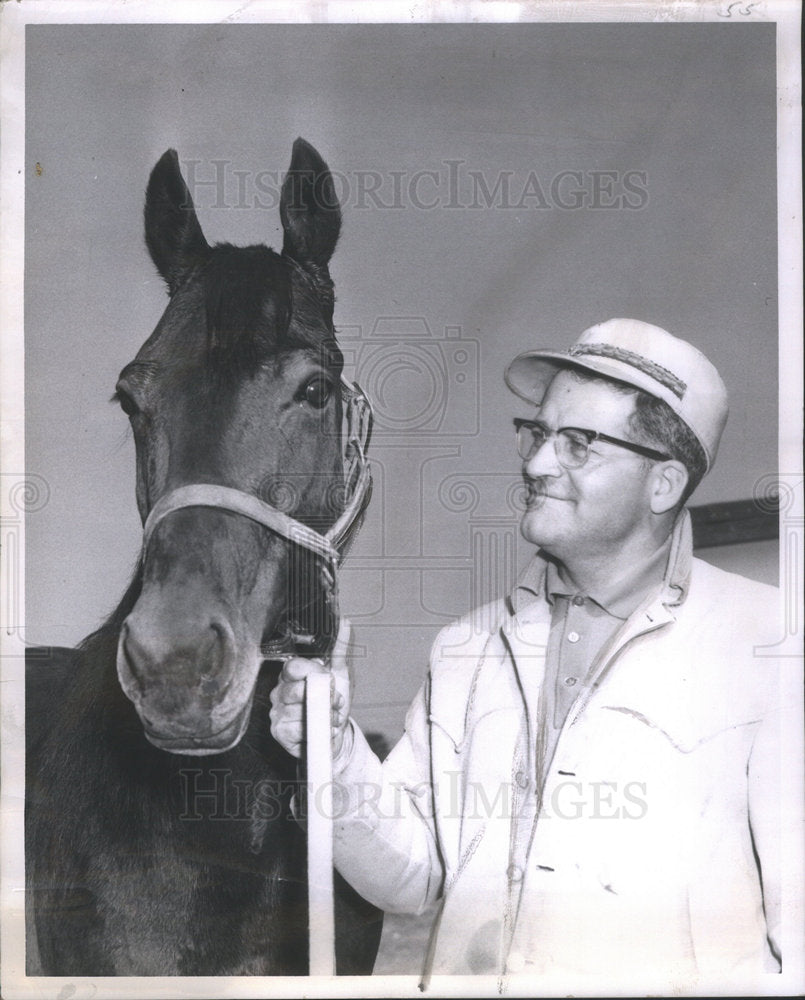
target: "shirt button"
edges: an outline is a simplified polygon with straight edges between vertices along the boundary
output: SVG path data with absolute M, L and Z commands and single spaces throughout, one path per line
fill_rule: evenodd
M 570 631 L 567 636 L 567 640 L 571 643 L 575 643 L 579 641 L 580 637 L 579 633 L 575 631 Z
M 577 682 L 577 678 L 572 676 L 565 678 L 564 682 L 566 686 L 570 687 L 574 686 Z
M 580 606 L 584 604 L 584 597 L 580 595 L 575 595 L 572 602 L 576 606 Z
M 507 869 L 507 876 L 511 882 L 517 883 L 521 881 L 523 877 L 523 871 L 519 866 L 512 864 Z

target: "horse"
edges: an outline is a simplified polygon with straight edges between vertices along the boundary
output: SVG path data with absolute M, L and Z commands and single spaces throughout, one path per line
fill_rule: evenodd
M 308 971 L 306 843 L 294 806 L 303 774 L 269 734 L 269 694 L 281 667 L 282 650 L 325 651 L 334 627 L 332 530 L 344 517 L 345 494 L 342 422 L 356 395 L 342 381 L 343 358 L 333 328 L 334 290 L 328 266 L 340 232 L 341 214 L 329 169 L 314 147 L 297 138 L 280 195 L 283 248 L 206 243 L 175 150 L 166 151 L 150 174 L 145 201 L 145 240 L 154 265 L 168 287 L 169 303 L 152 334 L 120 374 L 113 398 L 129 418 L 136 447 L 136 502 L 146 530 L 137 569 L 119 605 L 103 625 L 74 648 L 30 648 L 26 668 L 26 907 L 28 973 L 64 976 L 306 975 Z M 335 874 L 336 971 L 340 974 L 370 974 L 378 947 L 383 917 Z

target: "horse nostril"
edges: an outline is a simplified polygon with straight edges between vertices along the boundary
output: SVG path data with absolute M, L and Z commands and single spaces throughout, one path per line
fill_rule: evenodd
M 222 617 L 192 620 L 191 616 L 153 622 L 141 615 L 125 622 L 121 629 L 118 650 L 118 676 L 124 692 L 142 711 L 146 705 L 166 701 L 169 691 L 183 691 L 186 698 L 202 698 L 209 708 L 224 698 L 232 682 L 237 661 L 236 641 L 231 625 Z
M 117 664 L 118 676 L 122 687 L 127 696 L 136 701 L 141 698 L 144 692 L 143 681 L 135 667 L 136 661 L 136 656 L 131 648 L 132 642 L 128 624 L 124 622 L 121 628 L 118 644 Z
M 200 663 L 202 667 L 201 674 L 202 680 L 214 679 L 220 672 L 223 664 L 224 652 L 224 638 L 221 628 L 215 624 L 211 624 L 209 629 L 210 633 L 200 649 Z
M 213 696 L 220 694 L 228 687 L 230 668 L 234 658 L 234 642 L 229 628 L 224 624 L 217 622 L 211 622 L 209 628 L 212 634 L 207 641 L 200 660 L 202 667 L 200 676 L 201 682 L 201 690 L 204 695 Z

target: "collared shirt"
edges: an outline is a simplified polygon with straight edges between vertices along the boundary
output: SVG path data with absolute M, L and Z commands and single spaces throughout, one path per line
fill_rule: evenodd
M 598 655 L 622 624 L 647 597 L 661 585 L 667 566 L 671 542 L 670 538 L 646 559 L 635 565 L 631 565 L 594 593 L 583 593 L 576 587 L 562 565 L 549 560 L 544 575 L 545 596 L 551 608 L 551 623 L 546 658 L 546 669 L 540 702 L 538 730 L 537 767 L 543 783 L 552 759 L 559 735 L 577 698 L 586 692 Z M 540 596 L 541 573 L 533 560 L 523 574 L 511 596 L 514 614 L 528 616 L 528 606 Z

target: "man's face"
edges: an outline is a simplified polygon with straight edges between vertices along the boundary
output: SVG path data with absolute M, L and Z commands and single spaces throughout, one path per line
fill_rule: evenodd
M 626 541 L 647 528 L 651 518 L 649 491 L 650 465 L 638 455 L 609 442 L 593 441 L 586 465 L 577 469 L 566 470 L 557 459 L 553 437 L 522 466 L 528 487 L 527 508 L 521 523 L 521 531 L 525 538 L 566 564 L 582 559 L 617 556 Z M 630 441 L 629 418 L 634 408 L 634 395 L 620 393 L 602 382 L 578 382 L 569 371 L 558 372 L 550 386 L 537 416 L 552 430 L 567 427 L 585 428 Z

